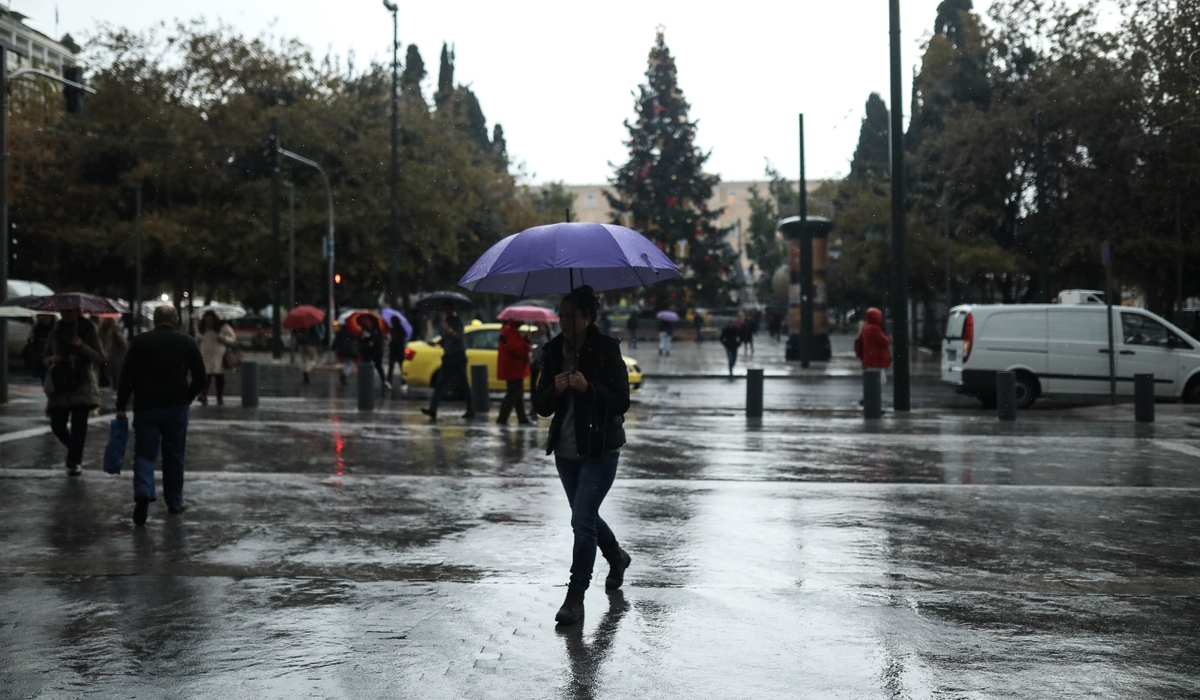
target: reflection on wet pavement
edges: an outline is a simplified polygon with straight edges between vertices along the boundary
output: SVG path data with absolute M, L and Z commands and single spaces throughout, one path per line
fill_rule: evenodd
M 571 544 L 568 510 L 544 444 L 546 420 L 536 430 L 452 420 L 429 426 L 410 401 L 397 401 L 365 415 L 343 400 L 266 401 L 253 413 L 229 406 L 193 410 L 185 495 L 192 507 L 180 518 L 154 503 L 146 529 L 132 529 L 130 480 L 97 471 L 105 428 L 94 430 L 82 479 L 62 476 L 58 445 L 46 434 L 0 441 L 0 696 L 529 698 L 682 697 L 1181 697 L 1199 688 L 1200 510 L 1200 442 L 1185 422 L 1162 423 L 1149 432 L 1066 409 L 1003 426 L 973 411 L 931 410 L 867 425 L 836 399 L 820 411 L 775 409 L 754 421 L 713 403 L 693 409 L 641 397 L 625 422 L 631 444 L 603 512 L 635 559 L 620 593 L 589 589 L 584 623 L 557 629 L 552 619 L 563 595 Z M 718 395 L 696 382 L 683 393 Z

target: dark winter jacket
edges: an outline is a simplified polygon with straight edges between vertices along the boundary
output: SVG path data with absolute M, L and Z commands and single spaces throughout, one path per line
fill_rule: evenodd
M 101 347 L 97 331 L 90 320 L 81 317 L 73 322 L 58 320 L 44 350 L 44 359 L 48 361 L 51 356 L 58 355 L 63 366 L 70 371 L 78 371 L 80 380 L 75 386 L 67 388 L 58 387 L 48 400 L 48 408 L 98 407 L 100 403 L 98 369 L 105 361 L 105 356 Z M 71 341 L 77 335 L 81 341 L 79 345 L 73 345 Z
M 617 449 L 626 443 L 622 417 L 630 406 L 630 392 L 627 369 L 621 354 L 618 341 L 601 333 L 595 326 L 591 325 L 577 354 L 578 367 L 588 384 L 587 392 L 575 392 L 574 420 L 578 454 L 587 455 L 590 430 L 594 426 L 603 431 L 603 448 L 605 452 Z M 568 387 L 562 394 L 555 394 L 555 377 L 569 368 L 564 353 L 565 338 L 561 334 L 546 344 L 543 357 L 544 364 L 532 402 L 535 411 L 542 416 L 554 416 L 550 426 L 546 454 L 554 453 L 562 427 L 562 420 L 567 408 L 567 393 L 576 391 Z
M 171 408 L 190 405 L 204 386 L 207 377 L 202 356 L 195 340 L 167 325 L 161 325 L 148 332 L 135 336 L 131 343 L 118 383 L 117 411 L 124 411 L 132 393 L 135 411 L 156 408 Z
M 737 323 L 728 323 L 722 331 L 719 338 L 721 344 L 727 349 L 734 350 L 738 348 L 742 341 L 742 331 Z

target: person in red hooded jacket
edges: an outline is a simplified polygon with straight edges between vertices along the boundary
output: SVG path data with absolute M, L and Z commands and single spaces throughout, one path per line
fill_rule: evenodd
M 871 307 L 866 312 L 864 325 L 854 344 L 855 354 L 861 359 L 865 369 L 878 369 L 886 379 L 886 370 L 891 364 L 890 347 L 891 339 L 883 330 L 883 314 L 879 308 Z
M 529 341 L 520 331 L 520 322 L 510 320 L 505 323 L 501 330 L 498 348 L 497 373 L 499 380 L 507 382 L 507 392 L 501 406 L 497 424 L 506 424 L 511 411 L 515 408 L 520 425 L 532 425 L 526 414 L 523 399 L 524 393 L 524 381 L 530 374 L 530 358 L 531 346 Z

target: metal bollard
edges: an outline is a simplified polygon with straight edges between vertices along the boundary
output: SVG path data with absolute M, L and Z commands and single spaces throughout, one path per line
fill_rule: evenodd
M 241 399 L 243 408 L 257 408 L 259 404 L 259 363 L 254 361 L 246 361 L 241 363 L 238 370 L 241 375 Z
M 761 417 L 763 414 L 763 391 L 764 369 L 747 369 L 746 408 L 746 415 L 749 417 Z
M 1015 421 L 1017 413 L 1016 402 L 1016 373 L 1009 371 L 1001 371 L 996 374 L 997 409 L 999 421 Z
M 358 363 L 358 385 L 357 406 L 359 411 L 371 411 L 375 409 L 374 379 L 374 373 L 373 366 L 369 361 Z
M 488 365 L 472 365 L 471 370 L 471 385 L 468 389 L 471 391 L 472 411 L 484 417 L 489 410 Z
M 865 419 L 878 419 L 882 417 L 882 378 L 881 371 L 877 369 L 865 369 L 863 373 L 863 413 Z
M 1139 423 L 1155 423 L 1155 408 L 1154 401 L 1155 391 L 1153 374 L 1134 374 L 1135 398 L 1135 420 Z

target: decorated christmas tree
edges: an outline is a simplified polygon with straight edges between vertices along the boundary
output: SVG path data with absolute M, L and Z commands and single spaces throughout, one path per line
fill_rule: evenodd
M 614 222 L 641 231 L 680 266 L 684 279 L 678 284 L 652 288 L 651 293 L 660 293 L 659 307 L 683 304 L 725 304 L 728 300 L 728 292 L 740 284 L 735 256 L 725 237 L 729 230 L 716 227 L 721 209 L 709 209 L 708 203 L 720 178 L 701 171 L 709 156 L 694 145 L 697 123 L 688 119 L 689 106 L 677 82 L 676 66 L 660 29 L 649 55 L 649 66 L 636 103 L 636 122 L 627 121 L 629 161 L 617 168 L 606 196 L 616 214 Z

